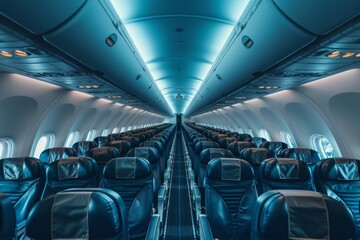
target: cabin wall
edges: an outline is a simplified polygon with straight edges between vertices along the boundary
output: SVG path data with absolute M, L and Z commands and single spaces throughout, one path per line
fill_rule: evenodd
M 68 90 L 58 86 L 46 83 L 33 79 L 15 74 L 0 73 L 0 138 L 8 138 L 13 141 L 14 147 L 12 156 L 27 156 L 32 155 L 36 144 L 40 137 L 45 134 L 50 133 L 55 134 L 55 142 L 54 146 L 63 146 L 69 133 L 76 130 L 80 131 L 79 140 L 84 140 L 90 130 L 95 129 L 97 130 L 96 136 L 100 136 L 105 128 L 111 133 L 116 126 L 120 130 L 126 131 L 130 128 L 139 127 L 145 124 L 151 124 L 162 123 L 165 119 L 164 117 L 129 107 L 103 99 L 96 98 L 90 95 L 75 91 Z
M 233 131 L 241 131 L 240 128 L 247 134 L 250 128 L 254 135 L 258 136 L 261 129 L 269 130 L 272 140 L 281 141 L 280 131 L 285 131 L 291 134 L 296 141 L 298 147 L 303 147 L 312 148 L 311 139 L 311 135 L 318 134 L 325 136 L 329 140 L 338 156 L 360 158 L 360 130 L 359 126 L 360 120 L 360 112 L 358 106 L 360 99 L 360 69 L 354 69 L 331 76 L 287 90 L 268 95 L 262 98 L 246 101 L 245 102 L 194 117 L 190 120 L 203 124 L 226 128 Z

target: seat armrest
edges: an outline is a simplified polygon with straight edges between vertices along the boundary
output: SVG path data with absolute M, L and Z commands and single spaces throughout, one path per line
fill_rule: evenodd
M 193 203 L 195 207 L 196 220 L 199 221 L 199 216 L 201 213 L 201 194 L 200 190 L 198 186 L 194 186 L 193 191 Z
M 149 240 L 154 240 L 159 239 L 160 235 L 160 218 L 159 214 L 153 214 L 147 231 L 146 238 L 144 239 Z
M 160 223 L 164 222 L 163 221 L 164 212 L 166 204 L 166 188 L 163 186 L 161 186 L 158 193 L 158 213 L 160 217 Z
M 213 240 L 212 231 L 211 233 L 211 228 L 206 215 L 204 214 L 200 214 L 199 219 L 199 230 L 200 240 Z

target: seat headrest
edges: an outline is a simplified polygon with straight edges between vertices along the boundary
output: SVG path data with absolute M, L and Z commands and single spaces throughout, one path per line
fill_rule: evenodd
M 140 142 L 140 139 L 136 137 L 121 137 L 120 141 L 121 140 L 130 142 L 131 146 L 131 147 L 135 147 L 139 146 Z
M 316 162 L 320 161 L 320 159 L 317 151 L 307 148 L 289 148 L 284 150 L 283 149 L 281 156 L 285 158 L 295 158 L 299 160 L 303 161 L 310 165 L 312 165 L 316 164 Z
M 99 136 L 95 138 L 94 137 L 94 141 L 97 143 L 98 147 L 103 147 L 107 145 L 108 141 L 108 137 L 104 136 Z
M 138 157 L 122 157 L 116 158 L 111 160 L 106 164 L 104 169 L 103 176 L 105 179 L 116 180 L 131 180 L 147 178 L 152 175 L 152 169 L 150 163 L 146 159 Z
M 245 141 L 245 140 L 253 138 L 250 136 L 252 135 L 246 134 L 238 134 L 238 140 L 241 141 Z
M 262 143 L 260 147 L 269 149 L 273 151 L 277 154 L 280 154 L 281 151 L 289 147 L 288 146 L 286 143 L 278 141 L 266 141 Z
M 266 139 L 261 137 L 252 137 L 251 140 L 249 139 L 247 139 L 251 141 L 249 142 L 251 142 L 257 146 L 255 147 L 260 147 L 262 144 L 263 143 L 267 140 Z
M 218 142 L 219 142 L 220 146 L 223 148 L 228 148 L 229 145 L 234 142 L 237 142 L 237 139 L 232 137 L 223 137 L 225 138 L 220 138 Z
M 242 159 L 234 158 L 215 158 L 208 163 L 206 175 L 208 179 L 214 180 L 229 181 L 242 181 L 254 179 L 254 173 L 252 168 L 250 164 Z
M 210 148 L 203 150 L 200 154 L 200 163 L 203 165 L 207 165 L 212 159 L 217 158 L 232 158 L 234 157 L 232 153 L 229 150 L 221 148 Z
M 139 157 L 143 158 L 147 160 L 152 164 L 156 163 L 160 161 L 160 157 L 158 152 L 155 148 L 151 147 L 137 147 L 132 149 L 127 153 L 126 157 Z
M 117 141 L 112 141 L 108 143 L 108 146 L 112 147 L 116 147 L 114 148 L 118 149 L 120 156 L 125 156 L 127 153 L 132 147 L 131 143 L 129 141 L 123 140 L 115 140 Z
M 63 158 L 49 164 L 47 171 L 47 176 L 48 180 L 61 180 L 82 179 L 88 179 L 96 177 L 98 173 L 97 165 L 94 159 L 86 157 L 73 157 L 69 158 Z
M 359 172 L 360 160 L 356 159 L 346 158 L 330 158 L 322 161 L 317 164 L 316 168 L 319 173 L 321 180 L 338 181 L 359 181 L 360 179 Z
M 113 147 L 97 147 L 99 148 L 94 148 L 89 150 L 86 155 L 88 157 L 92 158 L 98 163 L 105 163 L 112 159 L 120 156 L 120 154 L 117 148 Z
M 356 234 L 356 230 L 354 218 L 346 206 L 341 202 L 322 194 L 313 191 L 297 190 L 272 190 L 261 195 L 258 199 L 255 206 L 252 218 L 252 231 L 253 239 L 265 240 L 266 239 L 275 239 L 279 240 L 292 239 L 352 239 Z
M 72 157 L 76 157 L 77 156 L 77 152 L 74 149 L 66 147 L 53 147 L 55 148 L 50 148 L 43 151 L 40 156 L 39 158 L 41 162 L 48 163 L 58 160 L 62 158 Z
M 146 137 L 144 135 L 140 134 L 132 134 L 131 137 L 135 137 L 139 139 L 141 143 L 142 142 L 145 141 Z
M 251 164 L 252 165 L 260 165 L 262 161 L 263 161 L 266 159 L 275 157 L 274 152 L 268 149 L 264 148 L 246 148 L 242 150 L 240 154 L 240 158 L 245 160 Z
M 120 140 L 121 137 L 125 136 L 126 133 L 111 133 L 113 134 L 109 134 L 108 137 L 108 142 L 119 140 Z
M 237 141 L 239 142 L 234 142 L 229 144 L 228 148 L 235 156 L 239 156 L 242 150 L 246 148 L 254 148 L 257 146 L 253 144 L 253 143 L 245 141 Z
M 77 152 L 78 156 L 84 156 L 88 150 L 89 150 L 98 146 L 96 142 L 94 141 L 81 141 L 74 143 L 72 146 L 73 149 Z
M 220 148 L 219 144 L 215 142 L 211 141 L 201 141 L 197 143 L 196 144 L 194 148 L 195 153 L 200 154 L 204 149 L 211 148 Z
M 151 147 L 156 149 L 160 155 L 163 154 L 164 150 L 164 146 L 163 145 L 160 141 L 150 140 L 151 141 L 147 141 L 142 144 L 143 147 Z
M 304 162 L 297 159 L 285 158 L 272 158 L 265 160 L 261 163 L 260 174 L 263 179 L 272 180 L 311 180 L 311 171 L 308 165 Z
M 10 158 L 0 159 L 0 180 L 11 181 L 17 181 L 32 180 L 44 177 L 44 167 L 38 159 L 30 157 L 21 157 L 19 158 Z
M 209 140 L 205 137 L 197 137 L 192 140 L 192 144 L 194 145 L 198 142 L 203 141 L 207 141 Z
M 42 200 L 35 205 L 29 215 L 26 226 L 26 236 L 32 239 L 123 239 L 127 239 L 128 231 L 126 208 L 122 198 L 116 193 L 108 189 L 98 189 L 94 188 L 84 189 L 69 189 L 58 193 Z
M 215 135 L 213 140 L 219 142 L 220 140 L 220 139 L 228 137 L 227 134 L 217 134 Z

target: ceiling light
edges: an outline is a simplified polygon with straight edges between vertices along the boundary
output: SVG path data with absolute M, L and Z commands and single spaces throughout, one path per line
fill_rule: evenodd
M 0 55 L 6 57 L 10 58 L 14 56 L 10 53 L 6 51 L 0 51 Z
M 81 86 L 76 86 L 80 89 L 96 89 L 100 87 L 97 85 L 79 85 Z
M 109 96 L 106 98 L 113 99 L 119 99 L 122 97 L 118 95 L 114 95 L 116 96 Z
M 30 55 L 28 52 L 21 50 L 14 50 L 13 53 L 18 56 L 22 57 L 26 57 Z
M 355 52 L 348 52 L 344 54 L 343 53 L 342 58 L 347 58 L 351 57 L 355 55 Z
M 258 86 L 259 89 L 264 89 L 266 87 L 264 86 Z
M 239 96 L 235 97 L 235 99 L 246 99 L 248 97 L 242 96 Z
M 354 56 L 356 57 L 360 57 L 360 53 L 358 53 Z
M 332 52 L 328 54 L 327 53 L 327 57 L 332 58 L 337 57 L 341 55 L 341 52 L 339 51 L 336 51 Z

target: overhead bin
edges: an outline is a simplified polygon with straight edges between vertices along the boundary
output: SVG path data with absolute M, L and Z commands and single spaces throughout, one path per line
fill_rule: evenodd
M 259 73 L 264 71 L 310 43 L 317 37 L 300 27 L 284 15 L 272 1 L 261 1 L 261 2 L 237 38 L 227 52 L 198 95 L 194 102 L 198 106 L 193 106 L 192 110 L 197 110 L 218 99 L 240 87 Z M 252 40 L 252 46 L 247 45 L 247 39 Z
M 80 9 L 86 1 L 84 0 L 58 1 L 60 0 L 47 0 L 25 1 L 3 0 L 0 3 L 0 13 L 4 16 L 15 22 L 34 34 L 42 34 L 56 27 L 68 19 Z
M 80 11 L 79 11 L 59 27 L 43 35 L 43 39 L 94 71 L 101 74 L 112 83 L 136 96 L 141 96 L 142 100 L 166 112 L 170 111 L 167 106 L 156 87 L 145 72 L 143 68 L 126 41 L 121 35 L 111 19 L 99 1 L 87 1 Z M 114 44 L 108 44 L 109 36 Z
M 279 9 L 290 19 L 300 26 L 309 31 L 315 34 L 319 35 L 323 35 L 329 32 L 339 26 L 355 17 L 360 15 L 360 0 L 348 0 L 344 1 L 334 0 L 318 0 L 314 1 L 294 0 L 273 0 Z

